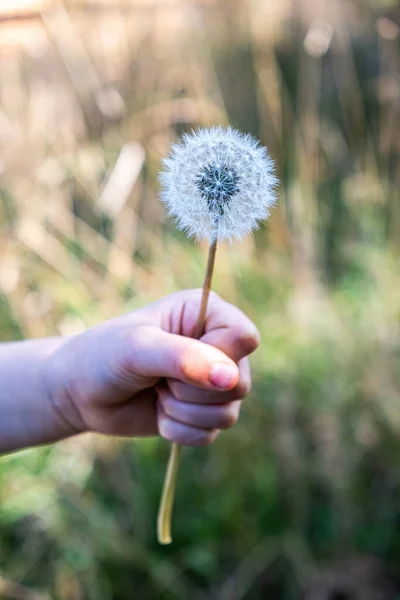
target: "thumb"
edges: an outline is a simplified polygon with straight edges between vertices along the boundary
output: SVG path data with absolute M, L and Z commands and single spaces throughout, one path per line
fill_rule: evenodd
M 239 371 L 237 365 L 225 354 L 213 346 L 187 337 L 168 333 L 156 327 L 142 325 L 136 328 L 129 360 L 129 370 L 137 376 L 151 378 L 170 378 L 178 380 L 206 389 L 218 389 L 228 390 L 232 389 L 237 385 L 239 378 Z

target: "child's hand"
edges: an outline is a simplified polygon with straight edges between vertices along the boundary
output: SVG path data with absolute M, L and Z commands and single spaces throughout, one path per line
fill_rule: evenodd
M 214 441 L 221 429 L 231 427 L 238 419 L 242 399 L 250 392 L 251 379 L 247 356 L 256 349 L 259 343 L 259 335 L 255 327 L 243 313 L 214 294 L 210 296 L 205 333 L 200 341 L 192 339 L 199 310 L 201 290 L 191 290 L 173 294 L 136 312 L 119 317 L 64 342 L 50 357 L 45 366 L 45 379 L 51 402 L 73 432 L 94 431 L 113 435 L 134 436 L 159 434 L 168 440 L 187 445 L 204 445 Z

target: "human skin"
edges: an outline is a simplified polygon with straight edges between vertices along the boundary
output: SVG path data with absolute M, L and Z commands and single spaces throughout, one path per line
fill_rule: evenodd
M 250 392 L 251 380 L 248 356 L 259 345 L 259 335 L 255 326 L 240 310 L 212 293 L 209 302 L 205 332 L 200 340 L 192 340 L 201 299 L 201 290 L 187 290 L 168 296 L 139 310 L 113 319 L 70 338 L 50 338 L 0 344 L 0 453 L 48 443 L 89 431 L 116 436 L 143 436 L 160 435 L 170 441 L 185 445 L 200 446 L 213 442 L 221 430 L 231 427 L 238 419 L 242 400 Z

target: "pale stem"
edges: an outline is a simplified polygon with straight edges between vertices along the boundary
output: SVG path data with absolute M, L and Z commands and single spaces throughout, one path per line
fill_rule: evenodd
M 180 458 L 182 450 L 182 446 L 173 442 L 171 447 L 167 470 L 164 483 L 160 504 L 157 523 L 157 535 L 159 543 L 164 545 L 172 543 L 171 530 L 171 522 Z M 205 327 L 208 302 L 214 268 L 217 245 L 217 237 L 210 245 L 206 273 L 203 286 L 201 302 L 197 321 L 194 334 L 194 338 L 198 339 L 202 337 Z

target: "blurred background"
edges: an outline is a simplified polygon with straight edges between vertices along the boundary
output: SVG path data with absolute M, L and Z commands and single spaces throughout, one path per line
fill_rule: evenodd
M 254 356 L 254 389 L 237 426 L 208 449 L 185 449 L 173 522 L 174 545 L 162 548 L 156 544 L 155 521 L 168 453 L 168 443 L 155 439 L 125 441 L 88 436 L 3 457 L 0 462 L 0 598 L 22 600 L 209 600 L 382 600 L 400 598 L 400 118 L 400 4 L 386 0 L 0 0 L 0 335 L 2 340 L 72 334 L 173 291 L 202 284 L 207 249 L 188 240 L 167 220 L 157 192 L 160 162 L 177 136 L 197 125 L 228 124 L 258 137 L 270 148 L 281 181 L 278 206 L 260 231 L 242 242 L 220 247 L 214 289 L 253 317 L 263 336 L 262 346 Z

